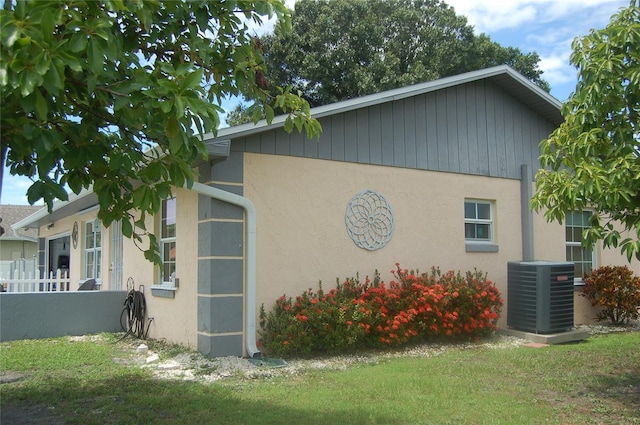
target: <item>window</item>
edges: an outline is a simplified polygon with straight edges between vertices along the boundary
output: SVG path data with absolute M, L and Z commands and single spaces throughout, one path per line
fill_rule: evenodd
M 84 278 L 95 278 L 99 283 L 101 276 L 101 224 L 96 218 L 96 220 L 85 223 L 84 265 Z
M 160 277 L 162 283 L 168 285 L 174 285 L 176 269 L 176 198 L 171 198 L 162 201 L 161 219 L 160 226 L 160 253 L 162 260 L 161 276 Z
M 494 205 L 493 201 L 466 199 L 464 205 L 464 227 L 466 252 L 499 252 L 499 246 L 493 242 L 495 238 L 494 219 Z
M 593 213 L 590 211 L 582 211 L 580 212 L 568 212 L 566 216 L 566 260 L 575 263 L 574 277 L 575 281 L 581 282 L 584 274 L 592 271 L 595 263 L 594 258 L 594 252 L 592 247 L 582 247 L 583 231 L 589 227 L 589 218 Z
M 466 200 L 464 205 L 465 219 L 465 240 L 468 242 L 493 242 L 493 236 L 492 203 L 485 201 L 476 201 Z

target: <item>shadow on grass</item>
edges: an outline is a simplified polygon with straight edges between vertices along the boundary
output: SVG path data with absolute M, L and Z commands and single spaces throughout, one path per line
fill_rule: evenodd
M 162 381 L 137 375 L 119 377 L 102 381 L 83 381 L 79 379 L 54 379 L 33 384 L 27 381 L 1 385 L 2 397 L 0 423 L 51 425 L 91 424 L 247 424 L 303 424 L 316 425 L 332 423 L 360 425 L 375 423 L 400 424 L 402 419 L 378 415 L 374 417 L 368 412 L 366 405 L 352 406 L 347 411 L 333 411 L 329 405 L 319 408 L 296 408 L 269 400 L 263 402 L 252 397 L 250 387 L 230 388 L 224 385 L 177 381 Z
M 594 384 L 588 388 L 591 392 L 600 398 L 609 400 L 615 403 L 618 403 L 630 411 L 636 412 L 640 419 L 640 368 L 635 368 L 627 371 L 623 370 L 616 374 L 602 375 L 598 375 L 594 377 Z

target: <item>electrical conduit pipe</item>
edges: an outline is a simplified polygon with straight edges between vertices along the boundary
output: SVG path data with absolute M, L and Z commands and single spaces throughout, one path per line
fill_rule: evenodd
M 256 212 L 254 204 L 248 199 L 242 196 L 232 193 L 200 183 L 194 182 L 191 190 L 203 195 L 235 205 L 244 209 L 246 218 L 246 236 L 245 240 L 246 248 L 245 270 L 246 278 L 245 297 L 246 323 L 245 348 L 250 358 L 260 357 L 261 354 L 257 347 L 256 340 Z

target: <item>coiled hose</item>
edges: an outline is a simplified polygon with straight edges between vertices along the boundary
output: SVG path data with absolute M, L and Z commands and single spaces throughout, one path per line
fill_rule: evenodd
M 145 330 L 146 314 L 146 302 L 144 294 L 144 286 L 140 285 L 137 291 L 134 288 L 134 280 L 130 277 L 127 282 L 127 288 L 129 289 L 120 318 L 120 323 L 122 328 L 125 333 L 118 341 L 122 340 L 128 336 L 131 335 L 140 339 L 147 339 L 150 326 L 153 319 L 151 318 L 146 325 Z

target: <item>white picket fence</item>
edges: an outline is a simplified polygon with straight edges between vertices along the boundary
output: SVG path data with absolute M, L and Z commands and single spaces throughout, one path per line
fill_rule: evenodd
M 68 275 L 68 271 L 63 271 L 59 269 L 55 272 L 49 273 L 49 277 L 36 278 L 30 273 L 23 275 L 18 272 L 14 273 L 15 278 L 0 278 L 0 281 L 5 292 L 19 292 L 23 293 L 32 292 L 61 292 L 70 290 L 70 280 Z
M 27 274 L 30 273 L 34 276 L 38 274 L 38 264 L 36 258 L 27 259 L 21 258 L 14 260 L 0 260 L 0 278 L 5 279 L 14 278 L 18 278 Z

